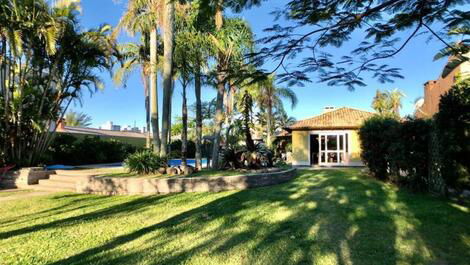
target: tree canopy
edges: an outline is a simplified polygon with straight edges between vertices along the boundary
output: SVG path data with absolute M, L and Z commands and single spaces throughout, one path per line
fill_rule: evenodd
M 468 37 L 470 12 L 464 9 L 464 5 L 470 2 L 466 0 L 378 0 L 355 1 L 345 0 L 324 1 L 319 0 L 291 0 L 286 3 L 285 9 L 274 11 L 275 18 L 284 18 L 288 23 L 278 23 L 265 30 L 270 35 L 260 40 L 265 46 L 254 55 L 260 63 L 270 60 L 275 61 L 277 65 L 272 71 L 283 71 L 279 75 L 281 80 L 300 85 L 311 80 L 311 74 L 316 74 L 319 81 L 332 85 L 345 86 L 351 90 L 358 86 L 365 86 L 364 75 L 368 74 L 382 82 L 392 82 L 397 78 L 402 78 L 399 68 L 390 66 L 385 59 L 394 57 L 419 35 L 426 35 L 432 40 L 441 42 L 445 49 L 436 58 L 451 55 L 455 57 L 454 63 L 468 61 L 469 57 L 465 55 L 469 50 L 468 45 L 470 40 L 465 38 L 459 42 L 452 43 L 457 35 Z M 344 54 L 338 55 L 338 48 L 353 40 L 353 33 L 356 40 L 360 35 L 364 39 L 351 50 L 344 49 Z M 290 62 L 297 57 L 301 57 L 296 63 Z M 330 51 L 334 48 L 334 54 Z

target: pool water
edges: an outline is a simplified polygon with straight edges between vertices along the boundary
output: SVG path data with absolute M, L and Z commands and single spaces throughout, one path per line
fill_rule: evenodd
M 47 170 L 71 170 L 85 167 L 83 166 L 78 166 L 58 165 L 51 165 L 46 167 Z M 122 167 L 124 163 L 109 163 L 111 164 L 92 165 L 84 166 L 86 167 L 95 168 L 93 167 L 100 168 L 107 168 Z M 177 166 L 181 165 L 182 160 L 180 159 L 172 159 L 170 160 L 169 161 L 169 165 L 173 167 L 173 166 Z M 195 167 L 195 159 L 187 159 L 188 166 L 189 165 Z M 207 159 L 202 159 L 202 165 L 203 167 L 207 167 Z
M 173 159 L 169 160 L 169 165 L 172 166 L 177 166 L 181 165 L 182 160 L 180 159 Z M 187 159 L 187 164 L 194 167 L 195 165 L 195 159 Z M 207 166 L 207 159 L 202 159 L 202 166 L 205 167 Z

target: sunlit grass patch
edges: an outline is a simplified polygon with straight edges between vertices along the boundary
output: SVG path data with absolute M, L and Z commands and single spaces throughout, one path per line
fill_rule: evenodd
M 92 195 L 60 194 L 30 199 L 3 202 L 0 220 L 0 259 L 4 264 L 375 264 L 467 264 L 470 259 L 470 215 L 467 207 L 454 204 L 448 201 L 421 194 L 413 194 L 362 176 L 357 168 L 339 170 L 300 171 L 297 178 L 284 184 L 249 190 L 212 193 L 186 193 L 162 196 L 117 196 L 113 197 Z

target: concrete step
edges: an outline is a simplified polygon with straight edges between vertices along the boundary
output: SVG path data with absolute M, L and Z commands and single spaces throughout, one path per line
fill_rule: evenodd
M 39 184 L 40 185 L 30 185 L 30 188 L 37 191 L 47 191 L 60 192 L 64 191 L 69 192 L 74 192 L 76 191 L 75 188 L 64 187 L 48 186 L 43 185 Z
M 55 175 L 50 175 L 49 178 L 51 180 L 59 181 L 64 182 L 76 183 L 78 181 L 83 179 L 87 179 L 88 177 L 89 176 L 75 175 L 77 176 L 65 175 L 61 175 L 53 174 Z
M 65 188 L 70 188 L 75 189 L 76 183 L 74 182 L 67 182 L 55 180 L 49 179 L 45 179 L 47 180 L 39 180 L 39 184 L 37 185 L 43 186 L 54 187 L 58 187 L 58 188 L 62 187 Z

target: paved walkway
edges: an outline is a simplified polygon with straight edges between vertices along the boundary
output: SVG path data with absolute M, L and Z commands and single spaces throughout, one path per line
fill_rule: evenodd
M 0 202 L 3 201 L 8 201 L 12 200 L 28 198 L 37 196 L 48 195 L 53 193 L 54 192 L 42 191 L 38 191 L 22 189 L 8 189 L 4 190 L 0 190 Z

